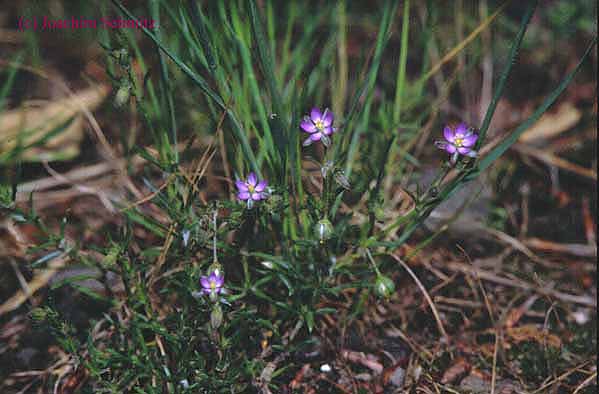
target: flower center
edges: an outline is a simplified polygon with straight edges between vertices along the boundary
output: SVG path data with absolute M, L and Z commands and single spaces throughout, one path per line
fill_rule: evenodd
M 248 190 L 250 193 L 254 193 L 255 189 L 255 186 L 250 184 L 248 184 Z
M 455 138 L 454 143 L 455 146 L 461 147 L 463 143 L 463 138 Z
M 315 126 L 318 130 L 320 130 L 324 129 L 324 124 L 322 120 L 318 120 L 314 122 Z
M 216 288 L 216 283 L 215 281 L 211 281 L 210 284 L 210 289 L 213 290 Z

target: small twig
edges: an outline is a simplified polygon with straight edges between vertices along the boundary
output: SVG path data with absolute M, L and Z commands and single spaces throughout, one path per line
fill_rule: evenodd
M 23 291 L 27 297 L 30 297 L 32 293 L 29 287 L 18 266 L 14 259 L 10 258 L 10 262 L 13 269 Z
M 369 359 L 363 352 L 360 352 L 344 349 L 341 352 L 341 357 L 348 360 L 352 362 L 359 363 L 373 371 L 375 375 L 380 375 L 383 371 L 383 365 L 377 361 Z
M 585 235 L 587 239 L 589 245 L 596 245 L 596 233 L 595 228 L 596 226 L 590 211 L 589 204 L 589 200 L 586 196 L 582 198 L 582 212 L 583 220 L 585 228 Z
M 566 243 L 562 244 L 537 238 L 527 238 L 523 243 L 530 248 L 536 249 L 548 252 L 552 252 L 568 254 L 580 257 L 597 257 L 597 249 L 596 245 Z
M 31 297 L 36 291 L 45 286 L 56 272 L 61 268 L 65 266 L 68 259 L 67 253 L 64 253 L 50 262 L 47 269 L 41 270 L 41 273 L 37 275 L 26 285 L 29 290 L 29 294 L 22 290 L 17 291 L 15 295 L 14 295 L 0 306 L 0 316 L 16 309 Z
M 513 146 L 514 150 L 520 153 L 534 158 L 552 166 L 554 166 L 566 171 L 573 173 L 582 177 L 597 181 L 597 175 L 596 171 L 570 162 L 557 156 L 552 153 L 532 147 L 523 143 L 518 143 Z
M 583 367 L 592 362 L 592 360 L 587 360 L 576 366 L 576 367 L 572 368 L 554 379 L 542 385 L 542 386 L 535 390 L 531 392 L 531 394 L 535 394 L 543 391 L 548 387 L 558 382 L 562 381 L 570 375 L 578 371 Z M 597 373 L 596 371 L 595 374 Z
M 104 191 L 98 189 L 83 185 L 79 185 L 72 182 L 56 171 L 49 166 L 48 161 L 42 161 L 44 167 L 52 176 L 65 183 L 71 184 L 73 187 L 82 193 L 96 195 L 100 200 L 109 212 L 114 213 L 116 210 Z
M 494 336 L 495 334 L 495 340 L 492 365 L 491 389 L 491 394 L 495 394 L 496 383 L 497 373 L 497 358 L 500 339 L 499 329 L 497 327 L 495 330 Z
M 444 327 L 439 314 L 437 310 L 433 301 L 427 291 L 418 278 L 406 263 L 401 260 L 397 255 L 391 254 L 391 257 L 395 259 L 410 275 L 414 280 L 426 299 L 436 320 L 438 328 L 443 337 L 448 340 L 449 337 Z
M 290 353 L 289 351 L 285 351 L 276 356 L 274 360 L 267 363 L 267 364 L 258 378 L 254 380 L 253 385 L 260 390 L 262 394 L 272 394 L 268 386 L 272 378 L 272 375 L 275 371 L 278 364 L 288 357 Z M 283 347 L 286 347 L 288 343 L 292 341 L 295 337 L 303 325 L 303 321 L 299 319 L 294 328 L 289 332 L 287 336 L 282 339 L 282 343 Z M 263 350 L 263 356 L 265 353 Z
M 572 394 L 576 394 L 585 387 L 592 381 L 597 377 L 597 371 L 595 371 L 595 372 L 581 383 L 575 390 Z
M 448 269 L 461 272 L 465 274 L 477 274 L 481 279 L 510 287 L 519 288 L 526 290 L 535 291 L 543 295 L 548 295 L 564 302 L 568 302 L 596 308 L 597 305 L 596 300 L 591 297 L 585 296 L 579 296 L 562 292 L 552 289 L 546 288 L 542 288 L 519 279 L 512 279 L 496 275 L 496 274 L 473 267 L 462 263 L 450 262 L 444 266 Z
M 525 255 L 529 258 L 534 262 L 539 264 L 544 267 L 554 269 L 559 267 L 554 264 L 551 263 L 541 258 L 532 252 L 525 244 L 521 242 L 517 239 L 505 233 L 495 229 L 486 227 L 483 227 L 484 231 L 511 246 Z

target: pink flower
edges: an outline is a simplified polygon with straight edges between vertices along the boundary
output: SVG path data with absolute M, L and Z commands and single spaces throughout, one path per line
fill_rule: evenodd
M 214 271 L 208 276 L 202 276 L 200 279 L 200 283 L 202 287 L 202 293 L 208 295 L 214 295 L 219 294 L 223 290 L 224 280 L 224 276 L 218 273 L 218 271 Z
M 268 198 L 268 195 L 265 191 L 268 184 L 267 180 L 263 180 L 259 182 L 255 174 L 252 171 L 248 176 L 247 181 L 237 180 L 235 184 L 238 190 L 238 199 L 243 201 L 252 200 L 256 201 Z
M 445 127 L 443 132 L 445 141 L 436 141 L 435 144 L 438 148 L 443 149 L 451 155 L 451 162 L 456 163 L 459 154 L 470 157 L 477 157 L 477 152 L 473 148 L 479 136 L 474 131 L 474 130 L 463 123 L 461 123 L 454 129 L 448 126 Z
M 330 139 L 328 136 L 332 135 L 336 130 L 333 126 L 334 114 L 327 109 L 322 112 L 317 108 L 315 106 L 311 111 L 310 116 L 305 116 L 300 125 L 304 132 L 311 134 L 303 143 L 303 146 L 310 146 L 313 142 L 322 141 L 325 146 L 330 146 Z

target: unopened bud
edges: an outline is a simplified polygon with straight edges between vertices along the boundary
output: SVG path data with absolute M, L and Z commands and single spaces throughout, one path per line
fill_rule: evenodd
M 343 170 L 339 170 L 334 172 L 334 178 L 337 184 L 338 184 L 343 188 L 347 190 L 350 190 L 351 186 L 348 179 Z
M 125 84 L 121 86 L 120 86 L 117 91 L 115 95 L 115 104 L 117 107 L 121 107 L 125 104 L 126 104 L 130 97 L 131 93 L 131 88 L 129 84 Z
M 222 309 L 219 304 L 215 304 L 213 307 L 210 317 L 210 320 L 211 328 L 215 330 L 219 328 L 222 323 L 223 319 L 223 313 Z
M 374 208 L 374 215 L 377 221 L 383 221 L 385 218 L 385 213 L 384 209 L 381 205 L 377 204 Z
M 182 236 L 183 246 L 186 247 L 188 246 L 190 235 L 191 235 L 190 230 L 186 229 L 184 231 L 183 229 Z
M 218 261 L 214 261 L 208 268 L 206 272 L 207 275 L 209 276 L 214 273 L 214 275 L 219 276 L 225 275 L 223 269 L 221 265 Z

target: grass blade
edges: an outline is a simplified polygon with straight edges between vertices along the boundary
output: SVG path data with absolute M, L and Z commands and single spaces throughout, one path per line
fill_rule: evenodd
M 251 20 L 252 30 L 256 40 L 261 63 L 271 98 L 272 104 L 273 112 L 279 116 L 282 116 L 282 98 L 278 86 L 274 70 L 274 60 L 267 41 L 260 15 L 259 14 L 254 0 L 249 0 L 249 11 Z
M 508 61 L 500 77 L 492 99 L 490 103 L 479 131 L 479 137 L 477 143 L 477 149 L 483 143 L 489 126 L 500 98 L 501 98 L 504 88 L 512 67 L 514 63 L 529 23 L 539 1 L 535 0 L 530 3 L 523 16 L 518 33 L 513 43 L 508 57 Z
M 175 55 L 151 32 L 146 28 L 121 4 L 119 0 L 112 0 L 113 4 L 125 15 L 129 18 L 138 22 L 143 33 L 151 39 L 191 80 L 199 86 L 201 90 L 221 108 L 226 112 L 228 117 L 231 122 L 236 138 L 239 140 L 243 154 L 255 173 L 262 179 L 262 173 L 248 140 L 246 133 L 244 132 L 240 123 L 232 111 L 226 105 L 218 93 L 211 89 L 203 78 L 188 67 L 179 57 Z
M 170 153 L 175 164 L 179 162 L 179 156 L 177 146 L 178 137 L 177 136 L 177 125 L 172 92 L 170 86 L 170 82 L 167 65 L 164 57 L 164 53 L 156 45 L 156 51 L 158 52 L 160 67 L 160 74 L 161 78 L 160 83 L 161 90 L 166 100 L 169 117 L 169 126 L 171 134 L 171 142 Z M 158 0 L 152 0 L 150 3 L 152 17 L 159 26 L 160 24 L 160 12 Z M 156 34 L 157 38 L 161 39 L 161 30 L 157 29 Z
M 590 54 L 593 48 L 597 43 L 597 37 L 595 37 L 589 45 L 581 59 L 572 72 L 566 76 L 554 91 L 545 99 L 540 107 L 528 118 L 513 131 L 501 144 L 496 147 L 487 155 L 479 161 L 477 169 L 478 171 L 482 171 L 487 168 L 513 145 L 524 132 L 529 128 L 541 117 L 563 92 L 571 82 L 581 67 L 584 62 Z
M 23 57 L 23 51 L 16 56 L 15 62 L 10 63 L 10 70 L 6 78 L 5 82 L 0 90 L 0 113 L 2 113 L 3 108 L 5 99 L 12 87 L 14 82 L 17 71 L 21 64 Z
M 401 100 L 404 92 L 407 59 L 408 39 L 410 7 L 410 0 L 406 0 L 404 4 L 402 24 L 400 55 L 398 71 L 397 76 L 393 115 L 393 126 L 396 127 L 400 120 L 401 104 L 402 104 Z
M 439 62 L 432 67 L 430 71 L 425 74 L 422 78 L 421 82 L 425 82 L 427 80 L 439 71 L 443 65 L 450 61 L 454 57 L 467 46 L 484 30 L 490 25 L 492 21 L 498 17 L 499 15 L 506 7 L 512 0 L 508 0 L 503 4 L 492 14 L 488 17 L 474 30 L 462 41 L 445 55 Z
M 375 83 L 382 57 L 383 50 L 388 41 L 391 23 L 397 7 L 398 1 L 387 1 L 383 14 L 372 63 L 366 79 L 364 89 L 368 96 L 362 114 L 362 127 L 354 128 L 351 135 L 351 141 L 347 151 L 347 156 L 345 170 L 346 175 L 349 177 L 351 173 L 351 168 L 355 158 L 354 157 L 357 152 L 358 143 L 363 130 L 368 123 L 374 88 Z M 354 111 L 358 101 L 363 92 L 362 90 L 356 97 L 352 106 Z M 350 117 L 354 114 L 350 113 Z

